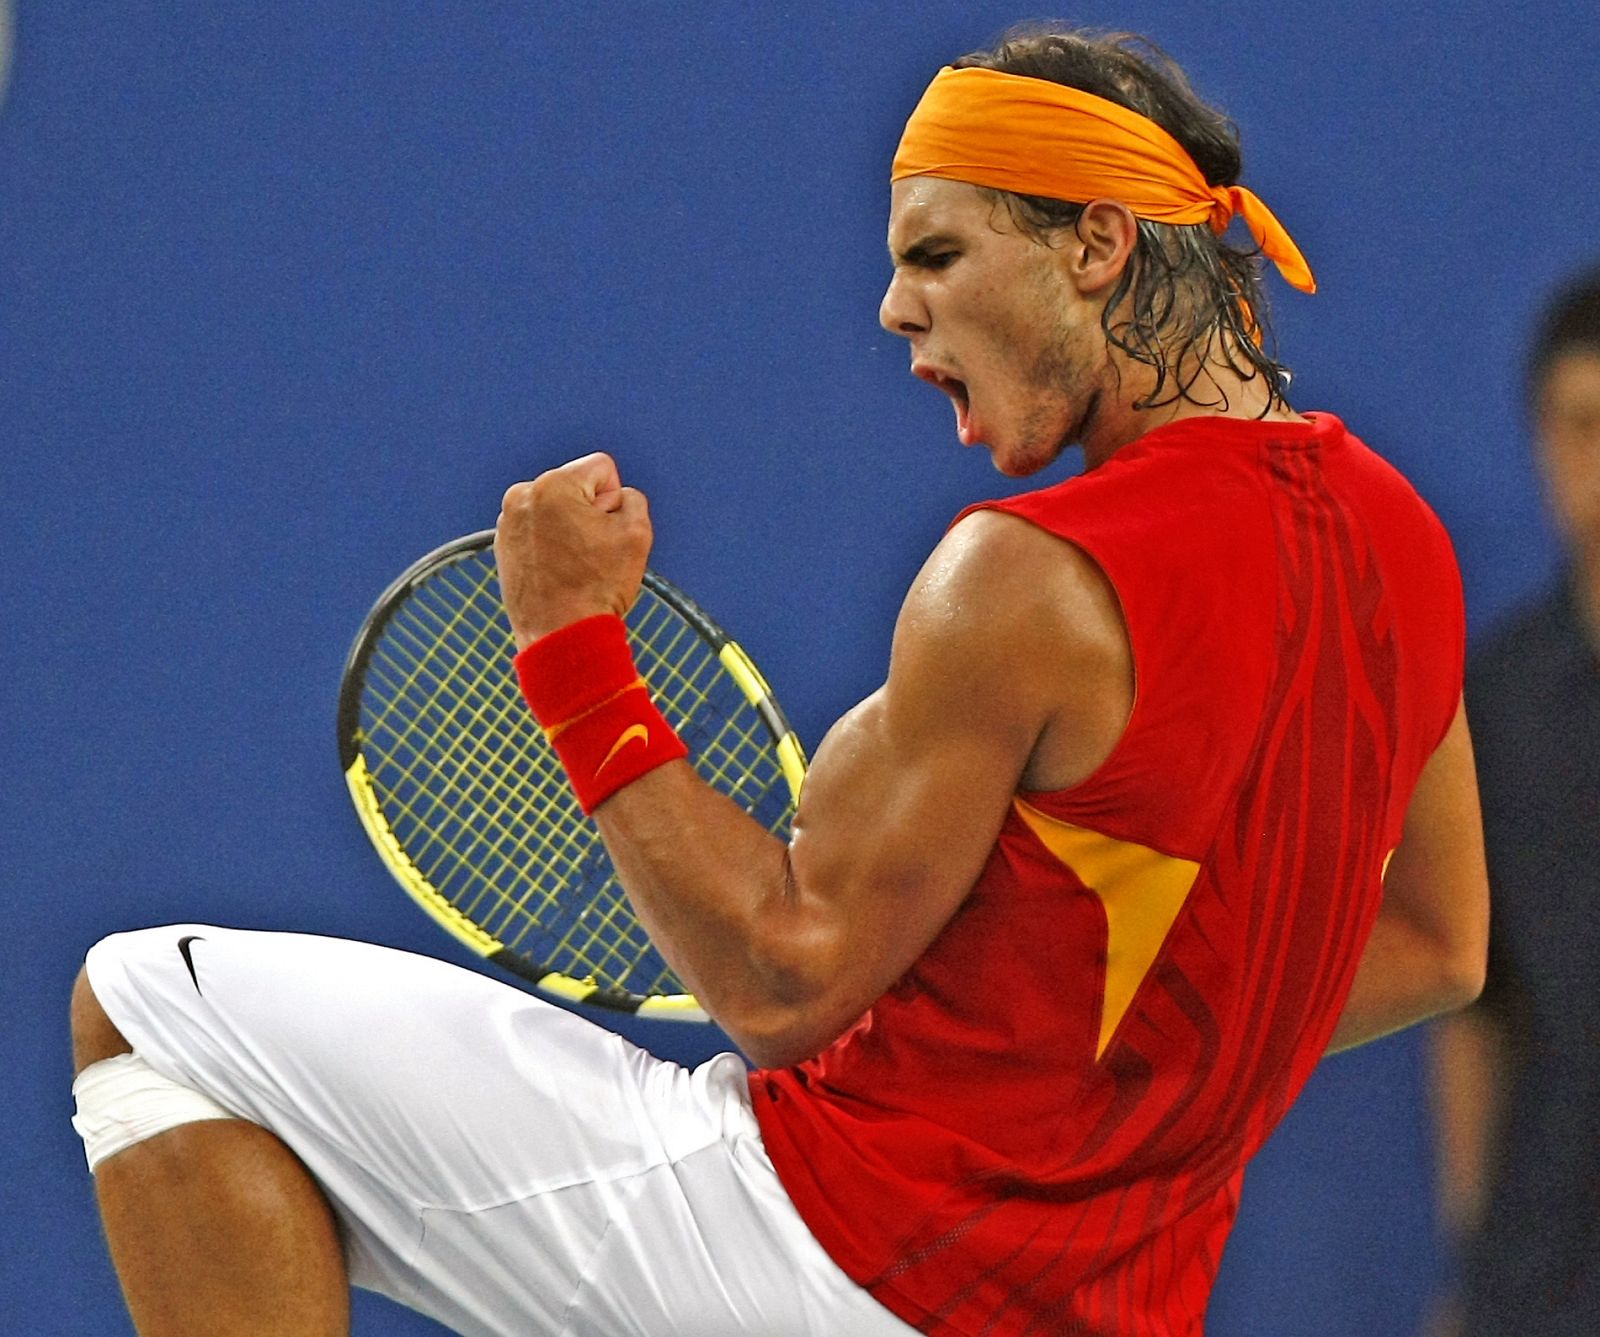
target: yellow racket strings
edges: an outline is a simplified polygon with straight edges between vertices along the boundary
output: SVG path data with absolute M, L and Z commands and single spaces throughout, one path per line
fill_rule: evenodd
M 448 566 L 417 587 L 386 628 L 369 666 L 364 729 L 369 768 L 385 790 L 385 808 L 402 844 L 439 895 L 510 948 L 527 950 L 529 934 L 554 941 L 530 952 L 546 966 L 646 993 L 680 993 L 682 988 L 648 942 L 589 824 L 571 797 L 553 752 L 533 727 L 506 666 L 513 647 L 502 620 L 492 555 L 483 552 Z M 636 656 L 670 723 L 685 734 L 700 774 L 775 831 L 785 832 L 793 809 L 766 723 L 727 676 L 711 647 L 670 607 L 645 589 L 629 620 Z M 592 882 L 604 871 L 604 880 L 585 897 L 559 897 L 561 886 Z M 586 908 L 562 927 L 563 901 Z M 642 964 L 650 968 L 650 978 L 630 979 Z
M 462 561 L 414 590 L 385 633 L 404 649 L 406 662 L 394 666 L 406 687 L 432 682 L 422 710 L 396 700 L 374 716 L 374 727 L 414 715 L 421 746 L 412 743 L 411 764 L 395 770 L 376 764 L 394 791 L 390 806 L 429 832 L 418 841 L 427 876 L 443 897 L 509 947 L 522 949 L 530 932 L 555 942 L 533 952 L 543 964 L 618 984 L 643 967 L 647 973 L 626 983 L 637 991 L 681 992 L 634 917 L 613 874 L 584 896 L 555 897 L 555 890 L 609 874 L 609 862 L 597 856 L 598 837 L 569 795 L 555 758 L 530 723 L 505 667 L 512 646 L 501 622 L 491 566 L 469 573 Z M 421 809 L 401 793 L 400 778 L 416 781 L 418 770 L 439 772 L 438 789 Z M 586 913 L 562 926 L 563 905 L 585 905 Z M 459 667 L 451 680 L 443 681 L 436 667 L 438 660 Z M 533 794 L 517 767 L 531 762 Z M 542 891 L 533 910 L 527 904 L 536 889 Z
M 562 901 L 553 894 L 560 886 L 590 880 L 598 838 L 568 793 L 556 760 L 534 728 L 505 668 L 512 646 L 500 618 L 492 567 L 480 559 L 478 572 L 463 571 L 461 561 L 418 588 L 392 622 L 393 635 L 416 665 L 406 677 L 412 683 L 427 675 L 435 684 L 425 711 L 415 712 L 412 765 L 400 773 L 415 782 L 418 769 L 438 771 L 438 789 L 423 810 L 396 792 L 395 807 L 429 832 L 427 840 L 439 857 L 429 860 L 429 875 L 443 896 L 509 947 L 522 948 L 529 932 L 548 934 L 560 917 Z M 615 979 L 629 970 L 649 947 L 641 928 L 630 941 L 566 941 L 572 966 L 540 953 L 546 964 L 568 970 L 576 968 Z M 594 894 L 618 902 L 591 923 L 591 935 L 614 930 L 620 905 L 621 891 L 610 877 Z M 447 679 L 439 672 L 439 661 L 456 669 Z M 393 709 L 374 719 L 392 724 Z M 539 905 L 530 910 L 527 903 L 537 890 Z
M 555 801 L 565 780 L 547 772 L 542 795 L 514 782 L 515 773 L 494 764 L 494 753 L 483 753 L 489 778 L 481 782 L 442 778 L 441 784 L 490 796 L 476 800 L 475 824 L 454 833 L 446 851 L 455 865 L 443 874 L 437 866 L 432 871 L 454 903 L 498 937 L 503 945 L 521 950 L 529 933 L 548 934 L 560 924 L 563 904 L 582 904 L 582 897 L 555 897 L 564 876 L 572 886 L 594 878 L 583 862 L 594 855 L 594 833 L 578 826 L 579 816 Z M 646 950 L 642 930 L 633 943 L 583 944 L 567 940 L 576 961 L 560 961 L 548 948 L 537 952 L 541 961 L 566 971 L 591 970 L 616 977 L 634 963 L 630 958 Z M 497 830 L 508 811 L 520 819 L 512 830 Z M 595 894 L 603 898 L 621 894 L 606 880 Z M 521 710 L 520 701 L 513 699 L 512 708 Z
M 550 855 L 560 856 L 556 876 L 575 876 L 587 851 L 577 842 L 577 820 L 560 821 L 561 779 L 552 761 L 536 750 L 536 738 L 514 693 L 495 689 L 493 636 L 481 634 L 465 645 L 451 639 L 455 623 L 432 611 L 436 591 L 427 596 L 416 598 L 392 628 L 392 643 L 403 645 L 437 686 L 433 697 L 415 717 L 411 765 L 391 779 L 399 807 L 426 833 L 418 843 L 418 855 L 448 857 L 475 892 L 453 890 L 449 878 L 436 873 L 443 895 L 499 936 L 502 929 L 494 910 L 481 903 L 486 892 L 498 895 L 504 912 L 516 907 L 481 860 L 513 860 L 526 851 L 535 831 L 527 787 L 512 784 L 515 764 L 526 760 L 532 771 L 532 789 L 552 811 L 539 813 Z M 427 804 L 422 810 L 400 798 L 400 779 L 415 781 L 418 768 L 437 773 L 433 790 L 420 794 Z M 455 672 L 449 680 L 439 678 L 435 662 L 441 659 Z
M 526 790 L 514 789 L 501 778 L 515 758 L 526 757 L 536 765 L 535 787 L 548 797 L 561 794 L 554 762 L 526 748 L 536 737 L 515 694 L 497 689 L 496 658 L 507 638 L 499 627 L 484 620 L 478 600 L 483 588 L 452 589 L 449 574 L 441 574 L 397 612 L 373 660 L 398 671 L 402 681 L 388 684 L 392 696 L 387 710 L 375 712 L 368 733 L 375 737 L 387 726 L 410 753 L 411 762 L 386 776 L 398 808 L 417 826 L 416 855 L 426 858 L 440 846 L 486 883 L 493 881 L 473 864 L 471 849 L 452 846 L 448 836 L 464 826 L 481 843 L 521 843 Z M 401 798 L 409 784 L 428 805 L 422 810 Z M 584 852 L 568 843 L 568 873 L 575 870 Z M 413 691 L 424 678 L 433 688 L 419 703 Z M 416 772 L 438 774 L 431 793 Z M 463 910 L 483 911 L 474 902 L 451 896 Z M 471 832 L 468 815 L 484 830 Z

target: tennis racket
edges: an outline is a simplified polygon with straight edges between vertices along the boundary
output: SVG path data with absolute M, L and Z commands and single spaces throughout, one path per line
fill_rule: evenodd
M 565 1001 L 669 1019 L 705 1021 L 707 1017 L 648 939 L 628 901 L 595 826 L 580 810 L 557 758 L 521 697 L 512 665 L 516 648 L 501 603 L 491 530 L 446 543 L 411 566 L 379 597 L 355 639 L 343 673 L 338 710 L 339 757 L 356 810 L 382 861 L 402 887 L 445 929 L 482 956 Z M 625 620 L 635 659 L 663 714 L 684 740 L 696 771 L 772 832 L 787 836 L 805 769 L 803 749 L 753 661 L 691 599 L 652 571 Z

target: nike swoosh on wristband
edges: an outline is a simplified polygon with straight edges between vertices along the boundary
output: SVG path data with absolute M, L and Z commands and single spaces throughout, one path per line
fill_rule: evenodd
M 596 777 L 630 742 L 639 741 L 648 745 L 649 737 L 648 727 L 641 723 L 635 723 L 627 728 L 616 740 L 606 755 L 595 769 L 594 773 Z
M 205 940 L 199 935 L 187 935 L 179 939 L 177 946 L 194 983 L 197 994 L 201 992 L 194 964 L 192 959 L 190 945 L 195 940 Z

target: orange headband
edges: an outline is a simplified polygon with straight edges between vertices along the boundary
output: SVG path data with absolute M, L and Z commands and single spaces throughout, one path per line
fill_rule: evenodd
M 1106 196 L 1123 202 L 1138 217 L 1169 224 L 1208 223 L 1216 234 L 1224 232 L 1235 215 L 1241 215 L 1260 248 L 1294 288 L 1314 293 L 1315 282 L 1307 262 L 1283 226 L 1261 200 L 1244 186 L 1209 186 L 1188 152 L 1168 133 L 1148 118 L 1110 101 L 1054 82 L 982 68 L 946 68 L 934 78 L 909 120 L 894 159 L 891 181 L 922 174 L 1015 193 L 1083 203 Z

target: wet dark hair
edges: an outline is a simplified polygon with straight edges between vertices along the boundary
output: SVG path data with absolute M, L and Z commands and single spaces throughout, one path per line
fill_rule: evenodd
M 1235 246 L 1213 232 L 1208 224 L 1174 225 L 1139 219 L 1134 253 L 1105 307 L 1101 323 L 1108 340 L 1129 357 L 1156 369 L 1156 386 L 1135 407 L 1155 407 L 1185 399 L 1198 404 L 1194 389 L 1213 350 L 1219 348 L 1233 371 L 1247 381 L 1261 375 L 1270 393 L 1265 412 L 1284 403 L 1290 371 L 1272 355 L 1259 249 Z M 1181 69 L 1155 45 L 1138 35 L 1035 23 L 1010 28 L 992 49 L 971 53 L 953 62 L 955 68 L 980 67 L 1060 83 L 1119 104 L 1156 122 L 1186 149 L 1210 185 L 1237 185 L 1242 165 L 1237 128 L 1224 115 L 1198 98 Z M 1077 223 L 1084 204 L 988 189 L 990 195 L 1005 202 L 1015 224 L 1043 244 Z
M 1600 265 L 1572 277 L 1554 293 L 1544 308 L 1530 346 L 1525 374 L 1526 402 L 1531 412 L 1537 413 L 1539 399 L 1551 367 L 1561 357 L 1574 351 L 1590 351 L 1600 355 Z

